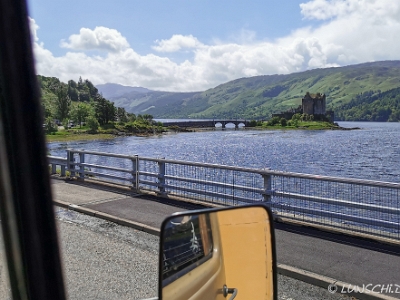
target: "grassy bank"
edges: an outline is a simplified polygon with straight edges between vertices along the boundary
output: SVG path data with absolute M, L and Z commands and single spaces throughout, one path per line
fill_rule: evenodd
M 111 134 L 105 133 L 98 133 L 94 134 L 84 133 L 73 133 L 65 131 L 60 131 L 53 134 L 46 134 L 46 141 L 49 142 L 71 141 L 86 140 L 108 139 L 116 138 L 114 137 L 116 136 Z
M 285 126 L 283 126 L 280 124 L 276 124 L 271 126 L 266 123 L 265 122 L 262 126 L 258 126 L 259 128 L 268 129 L 283 129 L 304 130 L 326 130 L 337 129 L 339 130 L 344 128 L 341 128 L 341 127 L 328 122 L 314 121 L 301 121 L 296 126 L 289 124 Z
M 161 133 L 165 131 L 163 127 L 158 125 L 154 125 L 149 122 L 140 121 L 138 122 L 120 123 L 116 123 L 112 122 L 101 126 L 93 133 L 88 126 L 76 127 L 71 128 L 66 131 L 63 127 L 59 127 L 57 131 L 50 133 L 46 134 L 46 138 L 47 142 L 66 141 L 89 140 L 106 139 L 110 139 L 114 138 L 118 136 L 147 136 L 152 135 L 156 133 Z

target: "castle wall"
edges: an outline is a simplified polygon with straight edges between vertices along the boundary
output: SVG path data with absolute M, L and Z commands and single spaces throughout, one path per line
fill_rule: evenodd
M 302 109 L 304 114 L 308 114 L 310 115 L 314 114 L 314 102 L 312 98 L 306 97 L 308 98 L 304 97 L 302 101 Z
M 326 96 L 324 95 L 320 98 L 312 98 L 308 93 L 302 100 L 302 106 L 303 112 L 304 114 L 315 115 L 324 115 L 326 112 Z

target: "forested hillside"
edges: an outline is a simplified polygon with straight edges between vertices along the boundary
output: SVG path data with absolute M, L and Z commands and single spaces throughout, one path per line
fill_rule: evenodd
M 134 133 L 149 131 L 153 132 L 153 118 L 150 114 L 137 115 L 131 113 L 127 113 L 125 109 L 120 107 L 116 107 L 113 102 L 106 99 L 99 93 L 97 88 L 87 79 L 83 81 L 80 77 L 78 81 L 70 80 L 66 83 L 60 82 L 59 78 L 51 77 L 47 77 L 38 75 L 37 77 L 41 92 L 41 99 L 45 118 L 44 122 L 47 133 L 57 132 L 58 128 L 57 124 L 62 124 L 67 129 L 70 127 L 85 126 L 89 132 L 96 132 L 100 128 L 127 132 Z
M 360 121 L 395 122 L 400 121 L 400 88 L 396 88 L 385 92 L 377 91 L 369 91 L 356 95 L 350 102 L 334 107 L 336 120 L 347 121 Z

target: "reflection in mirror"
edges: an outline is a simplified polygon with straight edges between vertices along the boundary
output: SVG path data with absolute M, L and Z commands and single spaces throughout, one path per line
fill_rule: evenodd
M 160 279 L 160 300 L 178 299 L 272 299 L 276 299 L 275 256 L 274 238 L 272 224 L 272 214 L 263 206 L 248 206 L 217 210 L 206 210 L 176 214 L 166 219 L 163 223 L 161 230 Z

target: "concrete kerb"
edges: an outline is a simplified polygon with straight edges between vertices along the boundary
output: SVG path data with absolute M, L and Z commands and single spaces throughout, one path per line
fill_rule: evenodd
M 74 211 L 86 214 L 95 217 L 100 218 L 124 226 L 136 229 L 154 235 L 159 236 L 160 232 L 160 229 L 156 228 L 140 223 L 129 220 L 123 218 L 119 218 L 112 215 L 77 205 L 55 200 L 54 203 L 58 206 Z
M 333 285 L 336 287 L 338 292 L 345 290 L 347 293 L 347 288 L 352 287 L 357 292 L 357 287 L 353 285 L 324 276 L 294 267 L 289 266 L 282 264 L 277 264 L 277 272 L 282 275 L 289 277 L 317 286 L 327 289 Z M 112 215 L 77 205 L 68 203 L 61 201 L 54 201 L 55 205 L 71 210 L 106 220 L 124 226 L 136 229 L 156 236 L 160 236 L 160 229 L 156 228 L 140 223 L 121 218 L 116 217 Z M 395 300 L 397 299 L 384 294 L 370 293 L 358 293 L 353 291 L 345 294 L 363 300 Z M 358 287 L 358 291 L 362 291 L 362 287 Z

